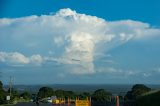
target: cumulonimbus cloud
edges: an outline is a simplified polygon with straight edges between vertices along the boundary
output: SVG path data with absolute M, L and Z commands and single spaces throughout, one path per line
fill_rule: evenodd
M 160 32 L 160 29 L 156 28 L 152 28 L 148 23 L 144 23 L 139 21 L 128 20 L 112 21 L 107 21 L 101 18 L 84 14 L 80 14 L 68 8 L 66 9 L 62 9 L 55 13 L 57 14 L 35 16 L 31 16 L 19 18 L 6 18 L 0 19 L 0 48 L 3 52 L 3 45 L 7 45 L 7 48 L 11 50 L 18 47 L 22 51 L 29 49 L 31 53 L 34 51 L 41 52 L 52 51 L 54 51 L 54 55 L 58 62 L 65 64 L 69 64 L 73 65 L 73 69 L 70 69 L 72 73 L 82 74 L 95 73 L 94 67 L 94 63 L 96 54 L 101 53 L 109 49 L 127 42 L 131 40 L 134 40 L 158 36 Z M 19 56 L 24 59 L 19 62 L 28 63 L 28 59 L 24 58 L 24 56 Z M 30 60 L 35 60 L 40 61 L 39 56 L 37 56 Z

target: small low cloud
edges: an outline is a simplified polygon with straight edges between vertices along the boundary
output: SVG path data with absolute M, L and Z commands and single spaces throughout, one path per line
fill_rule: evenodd
M 150 77 L 151 75 L 151 73 L 143 73 L 142 75 L 145 77 Z
M 42 59 L 41 55 L 37 54 L 38 55 L 32 55 L 30 58 L 30 62 L 37 65 L 41 65 L 43 62 L 43 57 Z
M 132 76 L 136 76 L 138 73 L 136 71 L 132 70 L 127 70 L 118 68 L 110 67 L 105 67 L 101 68 L 97 68 L 97 72 L 99 73 L 103 73 L 117 77 L 127 77 L 125 78 Z
M 11 64 L 28 64 L 29 62 L 29 58 L 28 58 L 22 54 L 17 52 L 9 53 L 4 52 L 0 52 L 0 60 L 1 62 L 5 62 Z
M 153 74 L 154 73 L 160 74 L 160 67 L 155 67 L 157 68 L 154 68 L 151 70 Z
M 8 52 L 10 53 L 4 52 L 0 52 L 0 62 L 5 63 L 9 65 L 14 65 L 15 66 L 22 65 L 26 65 L 30 64 L 35 65 L 41 65 L 43 62 L 43 58 L 39 55 L 33 55 L 29 57 L 26 56 L 18 52 Z

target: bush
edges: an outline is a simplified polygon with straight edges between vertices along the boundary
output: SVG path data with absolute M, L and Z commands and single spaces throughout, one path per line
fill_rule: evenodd
M 40 88 L 37 96 L 41 98 L 43 98 L 50 97 L 54 95 L 54 92 L 52 88 L 48 87 L 44 87 Z
M 126 95 L 126 98 L 130 100 L 134 100 L 141 96 L 142 96 L 142 94 L 146 93 L 152 90 L 150 89 L 152 88 L 149 88 L 146 86 L 142 84 L 137 84 L 133 86 L 131 91 L 128 91 Z
M 101 102 L 110 102 L 112 94 L 111 96 L 111 93 L 108 92 L 103 89 L 99 89 L 97 90 L 93 93 L 92 98 L 94 101 Z
M 157 92 L 143 96 L 137 99 L 136 101 L 138 106 L 160 106 L 160 91 Z
M 6 93 L 3 89 L 3 84 L 0 80 L 0 104 L 3 104 L 7 102 L 6 99 Z
M 24 97 L 22 98 L 27 100 L 31 98 L 31 94 L 30 96 L 29 92 L 26 91 L 19 96 Z

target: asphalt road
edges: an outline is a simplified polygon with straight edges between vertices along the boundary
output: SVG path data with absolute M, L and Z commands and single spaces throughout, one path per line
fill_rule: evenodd
M 12 106 L 37 106 L 36 103 L 30 102 L 28 103 L 19 103 L 15 105 Z M 55 105 L 48 103 L 40 103 L 39 106 L 67 106 L 65 105 Z
M 30 102 L 28 103 L 19 103 L 15 105 L 11 105 L 14 106 L 37 106 L 36 103 Z M 40 103 L 39 106 L 69 106 L 67 104 L 65 105 L 54 105 L 50 103 Z M 107 105 L 92 105 L 95 106 L 115 106 L 115 104 L 109 104 Z M 126 105 L 129 106 L 135 106 L 133 105 Z M 72 104 L 71 106 L 76 106 Z M 120 106 L 123 106 L 121 103 Z

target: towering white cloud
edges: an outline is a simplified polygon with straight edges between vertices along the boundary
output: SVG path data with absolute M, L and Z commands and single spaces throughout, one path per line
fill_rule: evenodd
M 160 29 L 156 28 L 152 28 L 149 24 L 137 21 L 130 20 L 112 21 L 107 21 L 101 18 L 84 14 L 80 14 L 68 8 L 59 10 L 56 14 L 48 15 L 35 16 L 31 16 L 20 18 L 10 19 L 8 18 L 0 19 L 0 49 L 1 51 L 5 50 L 3 45 L 5 45 L 11 52 L 14 48 L 18 48 L 22 51 L 29 49 L 31 53 L 38 52 L 42 52 L 43 55 L 47 51 L 54 51 L 54 55 L 58 62 L 65 64 L 69 64 L 73 66 L 71 70 L 74 74 L 82 74 L 95 73 L 94 67 L 94 63 L 96 54 L 101 54 L 105 51 L 109 50 L 109 49 L 127 42 L 131 40 L 137 40 L 160 35 Z M 42 57 L 39 55 L 34 55 L 29 59 L 22 55 L 18 56 L 8 56 L 19 62 L 26 64 L 31 61 L 35 61 L 39 64 L 42 63 Z M 6 60 L 7 57 L 1 56 L 0 59 L 2 61 Z

